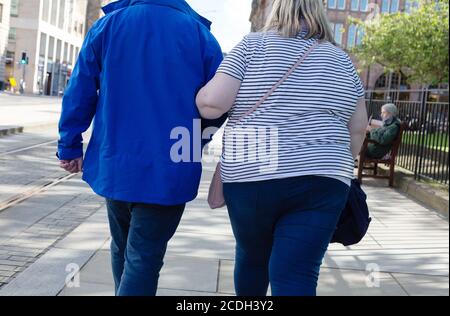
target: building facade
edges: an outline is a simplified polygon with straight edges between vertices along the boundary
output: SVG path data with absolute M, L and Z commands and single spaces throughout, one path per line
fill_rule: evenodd
M 336 41 L 339 46 L 346 50 L 351 48 L 360 43 L 364 33 L 349 21 L 349 17 L 358 18 L 364 20 L 372 17 L 377 14 L 401 12 L 407 12 L 417 5 L 417 0 L 323 0 L 327 10 L 328 17 Z M 371 90 L 380 88 L 403 89 L 408 88 L 405 79 L 400 75 L 391 74 L 385 75 L 383 67 L 375 65 L 361 72 L 361 77 L 365 83 L 367 89 Z M 272 7 L 273 0 L 254 0 L 251 18 L 252 26 L 252 31 L 258 31 L 263 27 Z M 358 64 L 357 60 L 352 56 L 353 61 Z
M 84 39 L 86 31 L 86 20 L 87 0 L 11 0 L 11 15 L 9 37 L 9 42 L 7 50 L 7 57 L 11 62 L 7 75 L 13 78 L 24 93 L 31 93 L 56 96 L 63 94 Z
M 102 7 L 114 1 L 115 0 L 88 0 L 88 4 L 87 11 L 86 20 L 87 30 L 89 30 L 94 23 L 100 18 L 104 16 L 102 9 Z
M 4 90 L 6 86 L 6 82 L 9 82 L 6 74 L 6 49 L 8 41 L 8 37 L 10 24 L 10 0 L 0 0 L 0 91 Z

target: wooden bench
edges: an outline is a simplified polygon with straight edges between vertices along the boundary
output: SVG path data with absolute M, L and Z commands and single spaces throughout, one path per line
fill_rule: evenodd
M 396 139 L 394 140 L 391 151 L 381 159 L 375 159 L 367 157 L 366 155 L 369 144 L 378 144 L 377 142 L 366 137 L 359 157 L 358 172 L 358 181 L 362 184 L 363 177 L 368 177 L 384 179 L 389 179 L 389 186 L 392 187 L 394 186 L 394 179 L 396 159 L 399 151 L 400 146 L 402 142 L 403 134 L 406 129 L 406 123 L 401 123 L 399 133 Z M 384 164 L 389 167 L 389 175 L 385 176 L 378 175 L 378 164 Z M 375 128 L 382 126 L 382 122 L 375 120 L 371 120 L 369 125 Z M 373 175 L 363 173 L 364 170 L 373 170 Z

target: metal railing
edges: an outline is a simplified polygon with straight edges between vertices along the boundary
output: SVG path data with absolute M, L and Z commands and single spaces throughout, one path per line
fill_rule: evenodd
M 449 177 L 449 113 L 448 90 L 425 90 L 401 90 L 391 91 L 381 90 L 367 91 L 367 103 L 368 113 L 375 118 L 379 118 L 382 106 L 387 103 L 395 103 L 399 110 L 399 117 L 407 126 L 399 152 L 397 162 L 399 166 L 413 172 L 416 179 L 429 179 L 444 184 L 448 185 Z

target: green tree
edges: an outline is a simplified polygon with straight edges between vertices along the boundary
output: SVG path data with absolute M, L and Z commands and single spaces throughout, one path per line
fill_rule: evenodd
M 410 13 L 398 12 L 400 13 L 378 15 L 374 18 L 366 21 L 353 19 L 353 23 L 358 24 L 364 31 L 364 36 L 361 44 L 352 50 L 364 68 L 374 64 L 379 64 L 385 67 L 386 71 L 401 71 L 407 75 L 410 83 L 430 85 L 449 82 L 449 54 L 448 50 L 449 40 L 449 0 L 421 0 L 419 8 L 414 10 Z

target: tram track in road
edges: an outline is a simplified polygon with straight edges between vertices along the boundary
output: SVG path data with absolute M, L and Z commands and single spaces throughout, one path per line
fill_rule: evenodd
M 70 180 L 78 174 L 67 174 L 67 172 L 59 171 L 55 171 L 45 175 L 27 184 L 14 184 L 20 187 L 16 192 L 12 192 L 2 200 L 0 200 L 0 213 L 25 201 L 40 194 L 45 191 L 57 185 Z M 7 161 L 11 164 L 10 156 L 14 159 L 14 155 L 21 154 L 25 154 L 30 157 L 36 157 L 33 154 L 33 150 L 35 151 L 50 145 L 56 144 L 58 140 L 52 139 L 54 140 L 41 141 L 37 143 L 32 143 L 25 146 L 11 149 L 0 153 L 0 161 Z M 20 165 L 12 169 L 13 170 L 20 168 Z
M 54 178 L 50 178 L 42 180 L 37 181 L 34 183 L 28 186 L 29 188 L 5 200 L 0 202 L 0 213 L 7 209 L 17 205 L 24 201 L 41 193 L 61 183 L 70 180 L 78 174 L 68 174 L 70 175 L 61 176 Z
M 32 149 L 52 144 L 56 144 L 57 142 L 57 140 L 51 140 L 53 141 L 49 141 L 21 148 L 8 151 L 4 152 L 0 152 L 0 157 L 1 157 L 18 153 Z

